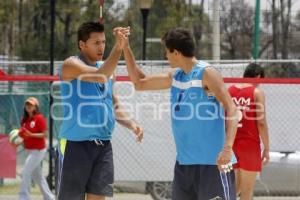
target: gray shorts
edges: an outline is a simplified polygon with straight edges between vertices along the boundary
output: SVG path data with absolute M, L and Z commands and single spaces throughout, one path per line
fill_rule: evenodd
M 96 141 L 83 141 L 77 142 L 71 141 L 67 141 L 65 147 L 64 154 L 62 153 L 60 147 L 59 155 L 57 173 L 58 200 L 84 200 L 86 192 L 87 193 L 104 196 L 113 196 L 113 190 L 112 186 L 114 178 L 113 153 L 110 141 L 98 141 L 96 145 Z

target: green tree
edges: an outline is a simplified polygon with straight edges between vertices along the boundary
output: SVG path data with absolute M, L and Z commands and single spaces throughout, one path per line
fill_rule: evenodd
M 0 42 L 0 50 L 1 54 L 16 56 L 23 60 L 49 60 L 50 12 L 50 1 L 46 0 L 15 0 L 11 1 L 0 1 L 0 25 L 5 34 L 1 35 Z M 65 58 L 68 56 L 78 52 L 76 41 L 76 32 L 78 27 L 82 22 L 90 20 L 99 20 L 99 8 L 98 1 L 92 0 L 65 0 L 63 1 L 56 1 L 56 28 L 55 33 L 56 45 L 55 58 L 60 60 Z M 114 14 L 119 12 L 121 8 L 113 8 L 114 2 L 113 0 L 107 0 L 105 3 L 105 24 L 107 32 L 108 48 L 112 46 L 113 37 L 110 35 L 112 27 L 119 25 L 120 19 Z
M 207 57 L 208 54 L 207 51 L 209 43 L 207 41 L 207 37 L 202 37 L 205 32 L 206 34 L 209 28 L 210 27 L 206 26 L 208 23 L 208 18 L 207 14 L 203 10 L 203 0 L 202 0 L 200 5 L 195 5 L 190 2 L 189 4 L 184 0 L 166 0 L 162 1 L 154 1 L 148 17 L 148 23 L 147 38 L 161 38 L 164 33 L 171 28 L 179 27 L 183 27 L 191 30 L 194 36 L 196 44 L 196 54 L 198 57 L 201 56 Z M 142 17 L 138 5 L 139 5 L 137 0 L 131 0 L 129 9 L 126 12 L 124 21 L 127 21 L 130 26 L 133 27 L 133 34 L 131 37 L 131 45 L 135 54 L 137 59 L 141 59 L 142 45 Z M 157 42 L 153 43 L 147 43 L 147 59 L 154 60 L 158 60 L 165 59 L 165 51 L 160 43 Z

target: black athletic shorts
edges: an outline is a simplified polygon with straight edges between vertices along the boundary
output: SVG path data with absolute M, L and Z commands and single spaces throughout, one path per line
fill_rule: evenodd
M 86 193 L 105 196 L 113 196 L 113 190 L 112 186 L 114 178 L 113 153 L 110 141 L 82 141 L 78 142 L 62 140 L 60 143 L 59 154 L 59 158 L 58 162 L 59 164 L 57 176 L 58 200 L 84 200 Z
M 177 161 L 176 163 L 174 173 L 174 177 L 172 189 L 172 200 L 236 200 L 235 179 L 234 171 L 227 173 L 220 173 L 216 165 L 180 165 Z

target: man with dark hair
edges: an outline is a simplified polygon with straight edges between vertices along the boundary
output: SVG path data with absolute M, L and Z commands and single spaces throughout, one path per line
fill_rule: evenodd
M 240 119 L 235 140 L 233 147 L 234 152 L 237 158 L 237 162 L 234 166 L 236 175 L 236 187 L 237 194 L 240 194 L 240 200 L 251 200 L 257 174 L 262 168 L 262 164 L 267 164 L 269 160 L 269 139 L 265 108 L 265 96 L 262 90 L 257 87 L 257 84 L 247 83 L 233 85 L 229 88 L 229 92 L 231 95 L 233 100 L 241 112 Z M 251 63 L 246 68 L 244 72 L 244 78 L 264 78 L 264 70 L 259 64 Z M 260 137 L 264 146 L 263 152 L 261 155 L 260 141 Z
M 128 42 L 123 49 L 129 75 L 137 90 L 154 90 L 167 89 L 171 88 L 171 106 L 172 128 L 176 146 L 177 155 L 174 173 L 172 196 L 172 200 L 197 200 L 222 199 L 231 200 L 235 199 L 234 172 L 224 173 L 230 163 L 235 161 L 232 150 L 237 124 L 237 110 L 226 89 L 221 76 L 218 72 L 207 63 L 196 59 L 194 53 L 195 48 L 191 33 L 183 28 L 176 28 L 169 31 L 162 37 L 162 41 L 165 47 L 166 52 L 166 56 L 172 68 L 180 68 L 166 73 L 151 75 L 145 75 L 137 65 Z M 224 109 L 227 112 L 226 127 L 224 121 Z
M 82 24 L 78 30 L 78 46 L 81 54 L 71 57 L 65 60 L 59 72 L 60 79 L 64 82 L 61 85 L 61 90 L 63 113 L 63 120 L 59 134 L 60 141 L 59 150 L 59 173 L 57 186 L 58 188 L 58 200 L 104 200 L 106 196 L 112 196 L 113 191 L 112 186 L 114 176 L 112 147 L 110 142 L 115 123 L 115 119 L 122 125 L 132 130 L 137 137 L 137 141 L 141 141 L 143 134 L 141 127 L 134 121 L 130 119 L 119 104 L 117 99 L 112 90 L 113 82 L 111 78 L 116 67 L 125 44 L 126 38 L 130 31 L 126 28 L 116 28 L 112 31 L 116 38 L 115 44 L 108 58 L 103 63 L 102 59 L 105 47 L 105 35 L 103 25 L 97 22 L 88 22 Z
M 195 47 L 193 39 L 190 32 L 187 31 L 183 29 L 178 29 L 174 29 L 177 31 L 172 31 L 165 33 L 165 34 L 162 38 L 162 40 L 166 48 L 172 53 L 175 51 L 173 50 L 177 50 L 181 52 L 183 56 L 188 57 L 194 57 L 195 49 Z
M 96 22 L 88 22 L 86 23 L 82 23 L 77 32 L 77 43 L 79 50 L 80 48 L 79 44 L 80 42 L 81 41 L 86 42 L 89 38 L 90 37 L 89 34 L 93 32 L 105 33 L 104 32 L 104 25 L 100 23 Z

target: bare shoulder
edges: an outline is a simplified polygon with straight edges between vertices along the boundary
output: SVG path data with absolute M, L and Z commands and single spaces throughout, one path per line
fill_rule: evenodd
M 176 72 L 178 70 L 173 68 L 169 70 L 165 73 L 171 78 L 173 78 L 173 77 Z
M 256 101 L 261 101 L 265 99 L 265 94 L 263 90 L 257 87 L 256 87 L 254 91 L 254 97 Z
M 68 68 L 70 66 L 74 65 L 75 63 L 79 63 L 80 61 L 80 60 L 73 56 L 69 57 L 68 58 L 64 60 L 62 67 L 63 68 Z
M 74 64 L 72 63 L 76 62 L 75 59 L 75 57 L 71 56 L 73 57 L 70 57 L 64 60 L 64 61 L 61 68 L 61 74 L 62 80 L 66 81 L 70 81 L 72 79 L 68 76 L 72 71 L 72 67 Z
M 210 83 L 218 84 L 219 81 L 223 82 L 222 76 L 221 75 L 214 67 L 210 66 L 209 66 L 205 68 L 203 74 L 203 80 L 202 80 L 204 84 L 212 84 Z
M 64 71 L 70 67 L 74 62 L 77 62 L 75 60 L 76 58 L 72 56 L 70 57 L 69 57 L 66 59 L 64 61 L 62 65 L 62 73 L 64 73 Z
M 84 63 L 76 57 L 74 56 L 72 56 L 64 60 L 61 71 L 61 75 L 63 80 L 65 81 L 69 81 L 74 79 L 82 72 L 85 67 Z
M 214 67 L 212 66 L 208 66 L 206 67 L 205 67 L 204 71 L 204 75 L 209 76 L 214 76 L 221 77 L 221 76 L 220 72 Z

